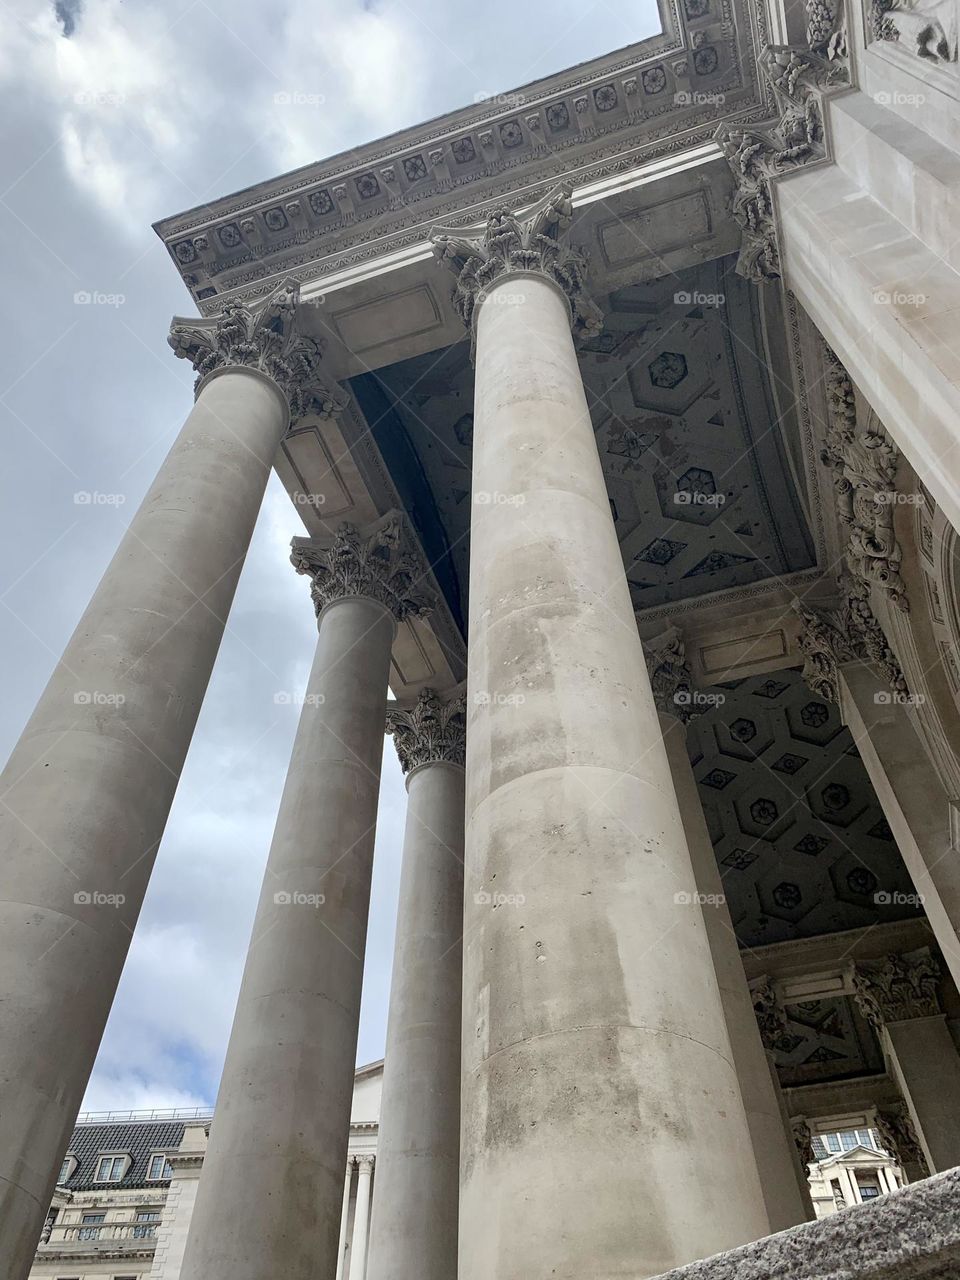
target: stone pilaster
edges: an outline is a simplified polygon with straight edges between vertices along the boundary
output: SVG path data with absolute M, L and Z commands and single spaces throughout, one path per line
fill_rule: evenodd
M 367 1280 L 449 1280 L 457 1271 L 463 891 L 465 701 L 462 687 L 446 697 L 425 688 L 410 707 L 390 707 L 386 717 L 407 781 L 408 799 L 387 1036 Z
M 9 761 L 2 780 L 0 894 L 0 1273 L 8 1280 L 22 1280 L 30 1270 L 47 1206 L 106 1022 L 273 463 L 293 407 L 314 394 L 313 367 L 292 352 L 302 347 L 296 290 L 285 285 L 253 313 L 234 308 L 212 322 L 174 321 L 173 335 L 178 354 L 200 353 L 200 331 L 220 334 L 197 365 L 202 375 L 195 405 L 103 577 Z
M 927 1166 L 935 1172 L 960 1164 L 960 1058 L 942 1012 L 938 992 L 941 966 L 928 947 L 910 953 L 887 956 L 881 960 L 856 962 L 852 970 L 854 997 L 861 1011 L 879 1034 L 890 1072 L 898 1084 L 915 1129 Z
M 460 313 L 470 327 L 476 355 L 473 492 L 510 493 L 516 502 L 472 508 L 464 941 L 460 1280 L 527 1280 L 532 1274 L 651 1275 L 766 1230 L 766 1216 L 686 840 L 636 625 L 572 335 L 596 327 L 598 316 L 585 295 L 582 266 L 563 241 L 571 200 L 560 191 L 522 215 L 497 210 L 483 228 L 435 233 L 437 255 L 455 269 Z M 549 1116 L 550 1123 L 517 1123 L 517 1117 Z M 724 1183 L 724 1204 L 708 1189 Z
M 336 1275 L 353 1084 L 391 647 L 398 620 L 426 607 L 416 592 L 413 549 L 402 521 L 393 512 L 365 529 L 344 526 L 326 539 L 295 539 L 291 559 L 297 571 L 310 577 L 319 635 L 254 925 L 194 1217 L 181 1276 L 182 1280 L 258 1280 L 280 1272 L 289 1280 Z M 361 1168 L 360 1190 L 370 1185 Z

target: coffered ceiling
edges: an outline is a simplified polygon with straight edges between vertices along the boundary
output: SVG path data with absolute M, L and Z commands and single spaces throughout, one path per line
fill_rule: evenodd
M 850 733 L 840 722 L 837 708 L 813 695 L 796 671 L 788 670 L 716 686 L 707 692 L 718 700 L 688 727 L 688 745 L 732 920 L 741 946 L 750 947 L 864 927 L 920 915 L 912 896 L 915 891 Z

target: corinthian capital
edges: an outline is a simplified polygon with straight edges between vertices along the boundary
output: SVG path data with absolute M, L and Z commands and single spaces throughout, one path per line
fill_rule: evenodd
M 365 597 L 383 604 L 398 621 L 429 612 L 427 595 L 418 591 L 424 576 L 423 567 L 405 523 L 399 513 L 391 512 L 373 524 L 360 529 L 349 523 L 342 523 L 332 536 L 324 538 L 293 538 L 291 560 L 298 572 L 311 577 L 311 594 L 318 615 L 327 604 L 348 597 Z
M 189 360 L 197 374 L 197 390 L 205 376 L 216 370 L 235 366 L 255 369 L 270 377 L 286 397 L 293 420 L 308 414 L 331 418 L 342 408 L 342 401 L 323 381 L 320 374 L 321 347 L 318 341 L 299 332 L 297 314 L 300 304 L 298 284 L 290 279 L 252 308 L 236 302 L 227 304 L 220 314 L 207 318 L 174 317 L 167 341 L 178 357 Z
M 692 674 L 686 657 L 683 637 L 677 628 L 672 627 L 659 638 L 644 643 L 644 653 L 656 707 L 662 714 L 674 716 L 685 724 L 697 714 Z
M 445 697 L 428 687 L 421 690 L 415 703 L 407 708 L 390 708 L 387 713 L 386 726 L 388 733 L 392 734 L 402 769 L 405 774 L 423 764 L 441 762 L 464 766 L 466 733 L 465 694 L 462 687 Z
M 913 1164 L 919 1165 L 925 1177 L 928 1173 L 927 1163 L 915 1128 L 906 1105 L 901 1103 L 892 1107 L 876 1111 L 874 1127 L 882 1147 L 902 1166 Z
M 460 229 L 433 228 L 430 237 L 435 257 L 454 271 L 457 277 L 453 303 L 474 340 L 474 318 L 486 291 L 498 280 L 516 273 L 541 274 L 560 286 L 570 303 L 572 327 L 576 335 L 598 332 L 602 326 L 602 315 L 587 293 L 585 255 L 563 242 L 572 220 L 572 190 L 562 186 L 521 215 L 503 206 L 490 211 L 486 223 Z
M 878 1031 L 888 1022 L 938 1015 L 941 1011 L 937 990 L 942 968 L 927 947 L 910 953 L 891 955 L 880 961 L 858 962 L 853 971 L 854 997 L 861 1012 Z
M 870 605 L 870 591 L 863 582 L 848 577 L 839 582 L 844 597 L 840 607 L 835 609 L 813 609 L 794 599 L 793 609 L 802 623 L 797 643 L 804 656 L 803 679 L 813 691 L 826 700 L 839 703 L 839 665 L 852 660 L 864 660 L 874 663 L 897 694 L 907 695 L 908 689 L 902 670 Z

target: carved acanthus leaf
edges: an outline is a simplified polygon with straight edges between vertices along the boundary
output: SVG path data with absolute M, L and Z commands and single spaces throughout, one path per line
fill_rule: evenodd
M 849 375 L 833 351 L 825 346 L 828 417 L 826 440 L 820 458 L 833 472 L 839 520 L 849 530 L 846 560 L 852 576 L 867 587 L 878 586 L 896 607 L 907 611 L 906 586 L 900 574 L 901 552 L 894 530 L 893 518 L 897 496 L 895 478 L 899 452 L 882 428 L 859 430 L 854 390 Z
M 791 1119 L 792 1135 L 805 1170 L 809 1164 L 816 1162 L 817 1157 L 813 1147 L 812 1132 L 805 1117 L 798 1116 Z
M 197 389 L 205 376 L 216 370 L 233 366 L 257 369 L 275 381 L 288 401 L 292 421 L 310 414 L 330 419 L 343 409 L 344 399 L 328 387 L 320 374 L 321 350 L 318 340 L 301 334 L 298 323 L 299 285 L 294 281 L 287 281 L 256 306 L 248 307 L 240 303 L 228 303 L 218 315 L 199 319 L 175 317 L 167 341 L 178 357 L 189 360 L 197 374 Z
M 905 1103 L 896 1106 L 877 1110 L 874 1126 L 881 1145 L 901 1166 L 918 1165 L 923 1176 L 928 1176 L 929 1170 L 914 1124 Z
M 403 772 L 408 773 L 418 766 L 429 763 L 446 762 L 463 766 L 465 761 L 466 731 L 465 694 L 462 688 L 444 696 L 429 688 L 423 688 L 411 707 L 389 707 L 385 724 L 388 732 L 392 735 Z
M 602 328 L 602 315 L 586 290 L 586 255 L 564 243 L 573 216 L 571 187 L 560 187 L 521 215 L 503 206 L 490 211 L 485 224 L 461 229 L 434 228 L 430 236 L 435 258 L 453 270 L 457 277 L 454 295 L 455 307 L 475 342 L 475 312 L 485 293 L 497 280 L 515 273 L 532 273 L 546 276 L 560 286 L 570 303 L 573 329 L 577 336 L 594 334 Z
M 659 638 L 644 643 L 644 653 L 655 703 L 659 711 L 667 715 L 671 715 L 686 723 L 698 714 L 695 702 L 693 679 L 686 657 L 683 637 L 677 628 L 672 627 Z
M 928 947 L 909 953 L 889 955 L 882 960 L 857 962 L 853 972 L 854 997 L 861 1012 L 879 1032 L 887 1022 L 934 1016 L 941 1012 L 937 989 L 942 969 Z
M 757 283 L 781 278 L 780 261 L 770 180 L 827 158 L 823 124 L 823 93 L 848 84 L 848 73 L 839 58 L 832 62 L 807 49 L 791 46 L 771 46 L 764 50 L 759 63 L 771 87 L 779 109 L 778 116 L 747 131 L 732 124 L 722 124 L 715 135 L 734 174 L 737 185 L 731 211 L 743 234 L 737 273 Z
M 768 975 L 750 982 L 750 993 L 759 1030 L 765 1048 L 769 1053 L 788 1052 L 796 1045 L 796 1039 L 789 1030 L 787 1014 L 781 1003 L 773 982 Z
M 342 523 L 331 538 L 293 538 L 291 560 L 298 572 L 311 577 L 311 594 L 318 615 L 327 604 L 348 597 L 367 597 L 384 605 L 398 621 L 430 612 L 429 598 L 419 590 L 424 578 L 423 566 L 402 517 L 394 512 L 362 530 L 349 523 Z
M 804 656 L 803 679 L 812 690 L 827 701 L 840 702 L 839 665 L 850 661 L 866 660 L 877 666 L 897 694 L 907 695 L 908 689 L 902 671 L 870 606 L 868 590 L 864 584 L 847 578 L 840 581 L 842 603 L 838 609 L 814 609 L 795 598 L 792 608 L 802 622 L 797 644 Z

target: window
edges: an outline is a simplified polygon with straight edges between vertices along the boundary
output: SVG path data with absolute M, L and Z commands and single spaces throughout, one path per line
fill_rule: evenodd
M 82 1240 L 98 1240 L 100 1236 L 101 1224 L 105 1223 L 105 1213 L 84 1213 L 82 1217 L 82 1224 L 78 1231 L 77 1239 Z
M 63 1160 L 57 1182 L 59 1186 L 64 1183 L 72 1176 L 76 1169 L 78 1163 L 76 1157 L 69 1153 Z
M 857 1175 L 857 1180 L 858 1188 L 861 1200 L 865 1201 L 877 1198 L 881 1195 L 881 1190 L 878 1179 L 870 1175 Z
M 117 1182 L 121 1180 L 127 1168 L 128 1157 L 124 1155 L 112 1155 L 99 1158 L 95 1181 L 100 1182 Z
M 173 1175 L 173 1170 L 165 1153 L 153 1153 L 150 1158 L 147 1176 L 147 1180 L 169 1180 Z
M 841 1149 L 839 1136 L 835 1133 L 825 1135 L 825 1142 L 829 1150 L 834 1153 L 839 1153 Z
M 151 1238 L 155 1237 L 156 1223 L 160 1222 L 161 1214 L 159 1210 L 150 1209 L 146 1210 L 137 1210 L 136 1215 L 136 1223 L 133 1234 L 135 1238 Z

